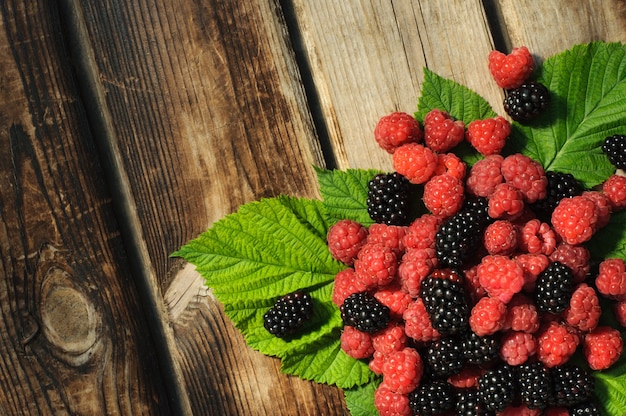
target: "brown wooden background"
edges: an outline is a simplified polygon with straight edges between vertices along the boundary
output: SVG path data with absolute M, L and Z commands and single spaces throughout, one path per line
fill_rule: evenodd
M 395 110 L 415 111 L 424 65 L 481 93 L 500 114 L 503 94 L 491 81 L 485 64 L 488 51 L 526 45 L 540 59 L 579 43 L 598 40 L 626 42 L 626 3 L 618 0 L 425 0 L 367 1 L 245 0 L 0 0 L 0 415 L 194 414 L 199 415 L 346 415 L 342 391 L 281 375 L 278 362 L 248 349 L 194 269 L 168 255 L 244 202 L 279 194 L 318 197 L 314 166 L 390 169 L 390 158 L 376 146 L 371 133 L 379 116 Z

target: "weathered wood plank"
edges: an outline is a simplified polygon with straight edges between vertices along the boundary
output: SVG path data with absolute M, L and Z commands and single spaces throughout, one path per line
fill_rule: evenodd
M 0 3 L 0 173 L 3 182 L 0 188 L 0 357 L 0 413 L 13 415 L 112 414 L 168 414 L 170 409 L 143 311 L 130 272 L 92 138 L 72 75 L 55 1 L 9 1 Z

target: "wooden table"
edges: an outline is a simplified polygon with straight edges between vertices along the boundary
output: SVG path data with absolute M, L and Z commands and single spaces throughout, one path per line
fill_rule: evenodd
M 598 40 L 626 42 L 626 3 L 622 0 L 421 0 L 417 1 L 193 0 L 0 0 L 0 261 L 0 415 L 196 414 L 201 415 L 347 415 L 341 391 L 279 374 L 279 362 L 249 349 L 192 267 L 168 255 L 243 203 L 278 194 L 319 197 L 314 167 L 391 169 L 390 157 L 376 146 L 371 132 L 379 117 L 394 110 L 414 112 L 425 66 L 482 94 L 500 114 L 503 94 L 492 81 L 486 67 L 487 52 L 526 44 L 539 60 L 579 43 Z

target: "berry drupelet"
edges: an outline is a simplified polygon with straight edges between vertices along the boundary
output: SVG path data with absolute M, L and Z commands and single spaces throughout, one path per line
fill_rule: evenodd
M 381 173 L 376 175 L 369 181 L 368 186 L 367 208 L 370 218 L 376 222 L 391 225 L 408 225 L 410 222 L 409 215 L 410 207 L 411 185 L 407 178 L 396 172 L 391 173 Z
M 607 156 L 609 160 L 616 168 L 621 169 L 626 169 L 626 135 L 616 134 L 605 138 L 602 145 L 601 149 Z
M 264 327 L 272 334 L 280 338 L 284 338 L 293 335 L 308 321 L 313 317 L 313 302 L 311 296 L 305 291 L 299 290 L 286 295 L 278 299 L 274 304 L 264 315 Z
M 508 90 L 503 105 L 506 112 L 512 119 L 521 123 L 531 121 L 540 115 L 547 107 L 550 101 L 550 94 L 547 88 L 543 85 L 539 83 L 530 81 L 515 89 Z
M 369 333 L 374 333 L 386 328 L 390 321 L 390 309 L 381 303 L 372 295 L 366 292 L 360 292 L 348 296 L 340 308 L 342 320 L 345 325 L 354 327 L 361 331 Z

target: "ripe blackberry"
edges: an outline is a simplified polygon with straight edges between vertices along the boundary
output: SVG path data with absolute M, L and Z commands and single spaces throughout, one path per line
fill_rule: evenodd
M 360 292 L 348 296 L 340 308 L 342 320 L 345 325 L 354 327 L 361 331 L 369 333 L 374 333 L 387 327 L 390 320 L 390 309 L 381 303 L 372 295 L 366 292 Z
M 515 400 L 517 388 L 516 379 L 513 367 L 506 364 L 502 364 L 486 371 L 478 380 L 478 386 L 480 398 L 488 409 L 497 412 L 504 410 L 509 405 Z
M 535 302 L 538 310 L 544 312 L 548 312 L 557 314 L 562 312 L 569 306 L 569 302 L 574 288 L 574 281 L 573 272 L 571 268 L 558 261 L 553 261 L 545 270 L 539 274 L 535 283 Z
M 597 405 L 594 400 L 589 400 L 576 405 L 569 408 L 569 416 L 598 416 L 601 414 Z
M 480 398 L 478 390 L 474 388 L 468 389 L 460 389 L 457 391 L 456 398 L 455 416 L 491 416 L 496 414 L 488 410 Z
M 459 339 L 451 337 L 440 339 L 432 342 L 426 347 L 424 356 L 426 363 L 434 376 L 441 378 L 449 376 L 458 373 L 462 368 L 464 364 L 464 358 L 462 345 Z
M 530 206 L 533 210 L 543 222 L 549 222 L 552 214 L 561 199 L 581 195 L 584 190 L 583 186 L 572 174 L 552 171 L 547 171 L 546 174 L 548 181 L 546 198 L 537 201 Z
M 299 290 L 286 295 L 278 299 L 274 304 L 264 315 L 264 327 L 272 334 L 280 338 L 284 338 L 294 334 L 313 316 L 313 302 L 311 296 L 305 291 Z
M 551 369 L 552 387 L 552 393 L 550 399 L 550 404 L 554 406 L 572 407 L 592 399 L 593 393 L 595 388 L 594 377 L 583 368 L 572 364 L 567 364 L 562 366 L 558 366 Z
M 616 168 L 621 169 L 626 169 L 626 135 L 616 134 L 605 138 L 601 148 L 602 150 L 607 156 L 609 160 Z
M 463 338 L 462 344 L 462 348 L 466 361 L 471 364 L 481 365 L 489 363 L 498 357 L 500 349 L 500 345 L 499 338 L 495 336 L 484 336 L 482 337 L 471 331 Z
M 520 365 L 517 371 L 518 377 L 519 395 L 523 404 L 530 409 L 543 409 L 548 406 L 552 388 L 552 381 L 549 370 L 539 361 Z
M 409 180 L 397 172 L 376 174 L 368 183 L 368 189 L 367 208 L 370 218 L 376 222 L 391 225 L 408 225 L 409 221 L 410 191 L 411 188 Z
M 542 113 L 548 106 L 550 99 L 550 94 L 547 88 L 543 85 L 539 83 L 530 81 L 515 89 L 508 90 L 503 105 L 506 112 L 512 119 L 521 123 L 531 121 Z
M 454 400 L 455 396 L 451 385 L 442 380 L 433 380 L 435 381 L 424 382 L 415 390 L 409 394 L 409 406 L 415 415 L 426 416 L 438 415 L 454 408 Z
M 483 210 L 481 209 L 466 208 L 461 210 L 444 221 L 440 227 L 435 237 L 435 249 L 438 260 L 441 266 L 457 269 L 463 268 L 472 258 L 479 243 L 487 223 Z
M 463 333 L 469 328 L 468 320 L 470 311 L 465 290 L 464 281 L 459 275 L 453 272 L 449 272 L 450 278 L 432 274 L 423 279 L 420 285 L 420 296 L 431 321 L 433 328 L 437 330 L 441 335 L 451 335 Z

